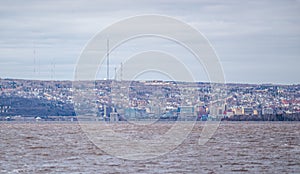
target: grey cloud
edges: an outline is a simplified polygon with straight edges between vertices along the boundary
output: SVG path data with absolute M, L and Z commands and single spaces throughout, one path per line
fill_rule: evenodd
M 91 1 L 87 2 L 82 0 L 72 1 L 68 0 L 56 1 L 44 1 L 30 0 L 26 1 L 0 1 L 0 63 L 12 67 L 5 69 L 1 69 L 0 78 L 17 74 L 11 70 L 21 69 L 29 64 L 23 62 L 32 62 L 34 48 L 39 53 L 38 57 L 42 64 L 48 64 L 54 57 L 58 64 L 66 64 L 73 65 L 87 41 L 96 33 L 110 24 L 123 18 L 141 14 L 159 14 L 172 16 L 190 24 L 201 31 L 210 41 L 215 48 L 224 66 L 226 77 L 232 81 L 245 81 L 244 73 L 239 73 L 242 69 L 247 70 L 247 78 L 254 83 L 257 75 L 251 75 L 251 71 L 255 70 L 252 65 L 261 64 L 256 70 L 258 74 L 263 74 L 262 71 L 274 72 L 267 64 L 271 64 L 282 69 L 284 73 L 275 79 L 268 72 L 259 82 L 268 78 L 275 82 L 289 83 L 293 81 L 300 83 L 299 79 L 295 78 L 294 74 L 300 74 L 300 70 L 289 71 L 289 68 L 300 64 L 299 56 L 300 38 L 300 2 L 291 0 L 283 1 L 276 0 L 272 1 L 242 1 L 232 0 L 228 1 L 206 0 L 189 0 L 185 1 L 179 0 L 153 1 L 123 1 L 111 0 Z M 64 74 L 67 79 L 72 76 L 71 67 L 67 70 L 59 69 L 59 73 Z M 245 62 L 252 63 L 250 70 Z M 289 60 L 289 62 L 282 65 L 283 60 Z M 20 72 L 20 78 L 24 78 Z

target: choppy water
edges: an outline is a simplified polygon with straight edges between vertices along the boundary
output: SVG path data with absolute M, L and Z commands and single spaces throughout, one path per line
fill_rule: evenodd
M 300 173 L 300 122 L 222 122 L 215 134 L 205 146 L 199 146 L 197 143 L 204 123 L 197 123 L 194 130 L 186 140 L 177 148 L 171 152 L 157 158 L 152 159 L 135 161 L 120 159 L 107 154 L 90 142 L 77 123 L 10 123 L 0 123 L 0 173 Z M 165 132 L 165 125 L 161 124 L 162 128 Z

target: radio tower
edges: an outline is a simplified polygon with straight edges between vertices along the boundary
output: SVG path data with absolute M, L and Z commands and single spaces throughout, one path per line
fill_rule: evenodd
M 107 39 L 107 80 L 109 80 L 109 39 Z
M 116 82 L 117 78 L 117 67 L 115 67 L 115 72 L 114 76 L 115 75 L 114 79 Z
M 121 61 L 121 68 L 120 79 L 122 82 L 123 76 L 123 63 Z
M 33 53 L 34 65 L 34 77 L 36 74 L 36 55 L 35 44 L 34 47 Z

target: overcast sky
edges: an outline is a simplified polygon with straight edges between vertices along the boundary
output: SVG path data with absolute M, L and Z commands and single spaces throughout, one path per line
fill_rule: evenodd
M 190 0 L 144 1 L 123 1 L 103 0 L 99 1 L 53 0 L 49 1 L 29 0 L 1 0 L 0 5 L 0 78 L 11 78 L 72 80 L 74 76 L 74 68 L 82 50 L 89 40 L 97 33 L 106 27 L 122 19 L 136 15 L 149 14 L 167 15 L 178 19 L 198 29 L 210 42 L 214 48 L 221 62 L 227 82 L 296 84 L 300 82 L 300 0 L 244 1 L 239 0 L 235 1 Z

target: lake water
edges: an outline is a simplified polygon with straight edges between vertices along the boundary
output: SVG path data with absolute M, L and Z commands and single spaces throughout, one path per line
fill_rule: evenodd
M 110 155 L 100 149 L 90 141 L 82 130 L 79 124 L 68 122 L 51 122 L 25 123 L 1 122 L 0 127 L 0 173 L 300 173 L 300 122 L 222 122 L 212 138 L 203 146 L 199 146 L 198 142 L 204 123 L 197 123 L 190 135 L 186 138 L 182 144 L 172 151 L 156 158 L 143 160 L 131 160 L 121 159 Z M 169 123 L 159 124 L 155 129 L 165 131 Z M 115 126 L 121 131 L 125 124 L 120 124 Z

